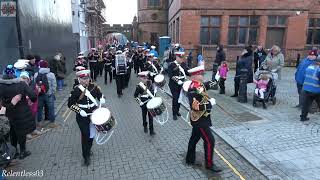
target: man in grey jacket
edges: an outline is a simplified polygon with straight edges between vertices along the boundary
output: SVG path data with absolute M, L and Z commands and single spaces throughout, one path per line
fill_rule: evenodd
M 35 75 L 35 79 L 37 79 L 37 77 L 39 74 L 46 75 L 49 88 L 48 89 L 45 94 L 39 94 L 38 99 L 38 122 L 40 123 L 42 120 L 43 109 L 45 104 L 47 104 L 48 108 L 49 114 L 48 120 L 50 121 L 49 127 L 52 128 L 58 127 L 57 126 L 55 123 L 55 114 L 54 110 L 55 94 L 56 88 L 57 86 L 56 79 L 55 75 L 51 72 L 50 73 L 50 68 L 48 68 L 49 65 L 47 61 L 43 60 L 42 59 L 39 63 L 39 68 L 40 66 L 39 73 L 38 71 Z

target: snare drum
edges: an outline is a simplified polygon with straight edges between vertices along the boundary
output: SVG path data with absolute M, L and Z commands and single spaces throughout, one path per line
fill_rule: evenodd
M 163 76 L 165 75 L 159 74 L 157 75 L 156 75 L 154 79 L 155 85 L 161 88 L 166 84 L 165 77 Z
M 153 117 L 161 115 L 165 110 L 166 108 L 162 99 L 163 98 L 157 97 L 155 97 L 151 99 L 147 104 L 147 108 L 149 112 Z
M 98 133 L 107 133 L 107 132 L 112 130 L 115 126 L 116 125 L 116 121 L 114 117 L 112 116 L 110 110 L 106 108 L 99 108 L 95 110 L 94 110 L 90 118 L 96 129 Z
M 183 88 L 183 91 L 186 96 L 189 90 L 189 88 L 192 82 L 191 80 L 186 80 L 188 81 L 185 81 L 182 88 Z

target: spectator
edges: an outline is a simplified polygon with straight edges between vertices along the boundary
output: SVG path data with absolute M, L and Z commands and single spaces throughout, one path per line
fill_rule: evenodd
M 38 73 L 38 66 L 37 66 L 35 57 L 33 55 L 29 55 L 25 58 L 30 61 L 28 63 L 26 69 L 26 70 L 28 73 L 31 81 L 33 81 L 34 77 L 34 75 L 37 71 Z
M 65 60 L 62 55 L 63 54 L 59 53 L 55 56 L 54 57 L 53 64 L 53 68 L 52 72 L 54 73 L 57 80 L 57 86 L 59 91 L 61 91 L 63 88 L 64 80 L 66 76 L 66 69 Z
M 295 107 L 300 108 L 302 108 L 302 106 L 304 99 L 304 91 L 302 91 L 302 89 L 305 77 L 305 72 L 309 65 L 313 64 L 315 61 L 318 55 L 317 54 L 317 50 L 312 50 L 308 53 L 310 54 L 301 62 L 297 68 L 297 70 L 295 74 L 295 79 L 299 96 L 299 104 Z
M 217 66 L 217 67 L 221 65 L 222 62 L 226 60 L 226 56 L 223 48 L 223 45 L 218 45 L 217 48 L 216 57 L 214 62 Z
M 253 59 L 252 54 L 252 50 L 251 46 L 247 47 L 242 51 L 242 53 L 240 59 L 237 61 L 236 66 L 236 74 L 234 80 L 234 88 L 235 90 L 234 95 L 230 96 L 233 97 L 237 97 L 239 92 L 240 84 L 240 80 L 241 70 L 243 69 L 247 70 L 248 74 L 247 75 L 247 83 L 252 83 L 253 81 L 253 76 L 252 63 Z
M 267 55 L 262 46 L 260 45 L 259 45 L 254 53 L 254 72 L 258 71 L 257 70 L 260 66 L 260 65 L 265 59 Z
M 303 84 L 304 98 L 302 110 L 300 117 L 300 121 L 306 121 L 310 119 L 306 116 L 308 116 L 308 112 L 313 100 L 316 100 L 319 108 L 320 106 L 320 58 L 317 58 L 314 63 L 307 67 L 307 69 L 305 71 L 305 78 Z
M 197 57 L 197 66 L 199 66 L 204 65 L 204 61 L 203 57 L 201 53 L 199 53 Z
M 281 50 L 278 46 L 274 45 L 271 49 L 270 53 L 267 56 L 265 60 L 261 65 L 266 67 L 264 68 L 273 72 L 273 73 L 277 73 L 279 81 L 280 79 L 281 81 L 281 69 L 284 65 L 284 56 L 281 52 Z
M 32 115 L 32 113 L 28 105 L 26 96 L 28 96 L 32 102 L 36 102 L 36 94 L 32 90 L 26 83 L 21 81 L 15 77 L 12 68 L 6 68 L 4 77 L 0 81 L 0 96 L 3 101 L 3 106 L 6 107 L 6 116 L 8 117 L 10 124 L 10 137 L 11 143 L 17 150 L 17 145 L 19 142 L 20 150 L 20 154 L 19 158 L 23 159 L 31 154 L 31 152 L 26 150 L 26 135 L 32 132 L 36 127 L 35 120 Z M 18 156 L 18 154 L 15 155 Z
M 50 73 L 50 68 L 48 68 L 48 62 L 42 59 L 39 63 L 40 68 L 38 72 L 35 75 L 35 80 L 37 84 L 37 85 L 41 87 L 43 92 L 39 92 L 38 103 L 38 121 L 41 125 L 42 119 L 43 108 L 46 103 L 48 107 L 48 119 L 50 122 L 49 128 L 54 128 L 58 126 L 55 123 L 54 103 L 55 99 L 56 83 L 56 79 L 53 73 L 51 71 Z M 37 79 L 38 75 L 40 77 Z
M 227 74 L 229 70 L 228 66 L 226 61 L 222 61 L 222 63 L 220 67 L 219 66 L 218 71 L 220 76 L 219 83 L 220 90 L 219 94 L 225 94 L 225 82 L 227 78 Z

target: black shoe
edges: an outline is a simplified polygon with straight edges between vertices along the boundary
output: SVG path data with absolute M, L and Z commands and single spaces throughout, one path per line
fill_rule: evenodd
M 88 157 L 86 158 L 84 158 L 84 164 L 85 166 L 89 166 L 90 164 L 90 158 Z
M 211 166 L 213 167 L 207 168 L 206 169 L 211 171 L 215 173 L 221 172 L 223 170 L 219 168 L 215 165 Z
M 32 154 L 31 153 L 30 151 L 24 151 L 20 153 L 19 159 L 23 159 Z
M 308 121 L 309 120 L 308 116 L 307 118 L 301 118 L 300 121 Z
M 189 166 L 202 166 L 202 164 L 201 163 L 193 162 L 187 162 L 185 163 Z
M 146 127 L 144 127 L 144 132 L 147 133 L 148 133 L 148 128 Z
M 239 97 L 237 96 L 239 95 L 235 94 L 230 97 Z
M 175 115 L 173 115 L 173 120 L 177 120 L 177 116 Z
M 176 115 L 180 117 L 182 115 L 178 112 Z
M 151 131 L 150 129 L 150 135 L 153 136 L 157 134 L 152 130 L 153 131 Z

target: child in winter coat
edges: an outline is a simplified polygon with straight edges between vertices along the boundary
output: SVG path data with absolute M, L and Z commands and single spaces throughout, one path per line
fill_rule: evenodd
M 262 74 L 261 73 L 260 78 L 257 82 L 257 80 L 254 80 L 254 82 L 257 86 L 257 88 L 255 90 L 255 94 L 259 96 L 260 96 L 261 99 L 264 99 L 264 93 L 266 92 L 267 88 L 267 87 L 269 80 L 268 76 L 264 74 Z
M 225 94 L 225 82 L 227 78 L 227 76 L 229 69 L 227 64 L 226 61 L 223 61 L 219 67 L 218 70 L 220 77 L 219 82 L 220 90 L 220 94 Z

